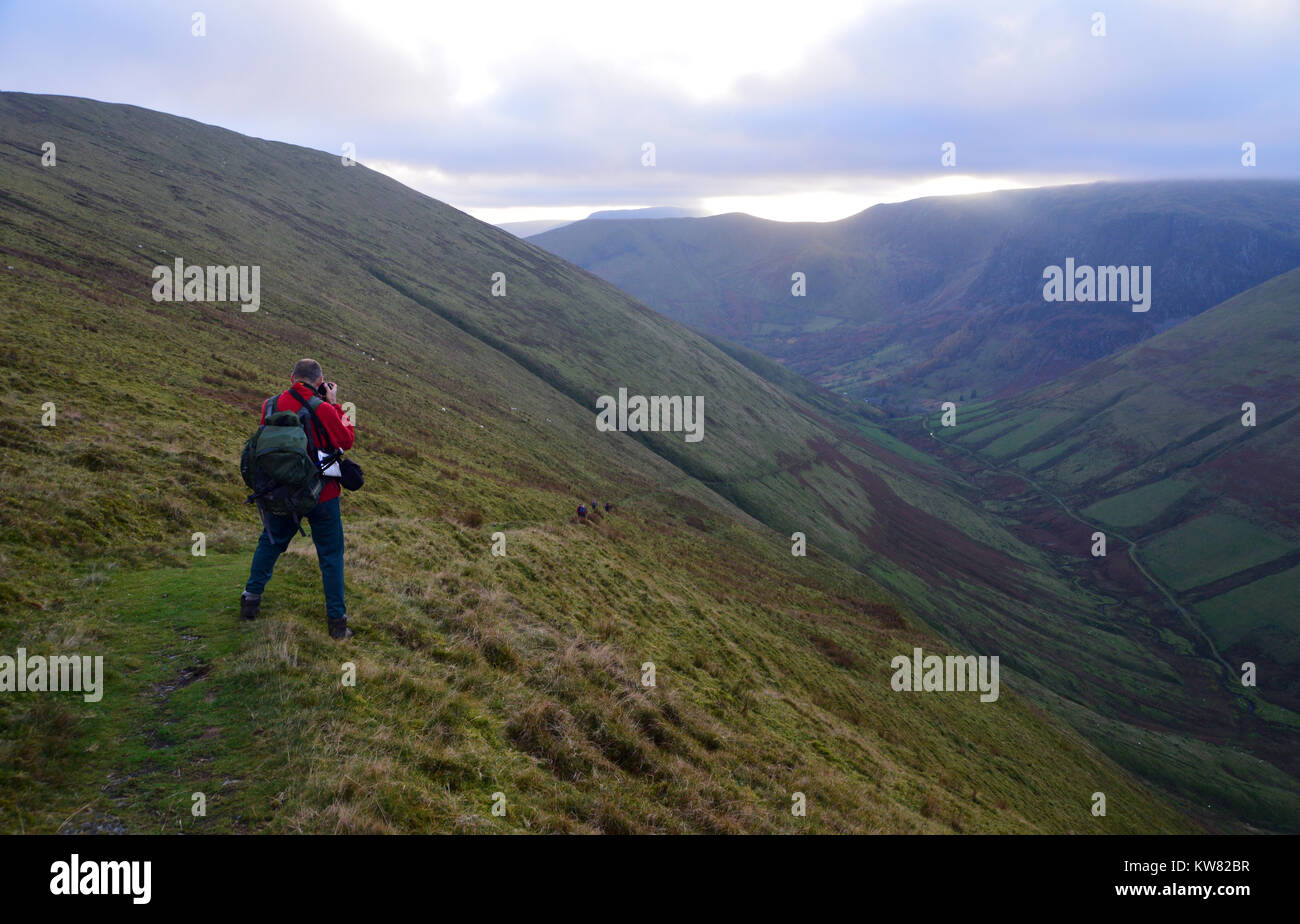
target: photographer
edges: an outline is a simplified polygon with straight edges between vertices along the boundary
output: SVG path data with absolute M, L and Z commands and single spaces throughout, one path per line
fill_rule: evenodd
M 323 455 L 352 448 L 354 441 L 353 424 L 343 413 L 337 397 L 337 384 L 324 381 L 322 368 L 316 360 L 302 359 L 293 368 L 290 388 L 261 406 L 261 423 L 266 424 L 268 404 L 280 411 L 294 411 L 306 407 L 310 413 L 308 421 L 314 446 Z M 340 485 L 337 477 L 326 477 L 316 505 L 307 516 L 322 575 L 329 634 L 334 639 L 348 639 L 354 634 L 348 626 L 344 594 L 344 539 L 340 511 Z M 264 528 L 252 562 L 249 578 L 241 599 L 241 614 L 244 619 L 257 618 L 264 587 L 271 578 L 276 560 L 287 548 L 300 523 L 292 516 L 263 515 Z M 330 467 L 324 474 L 331 476 L 338 470 Z

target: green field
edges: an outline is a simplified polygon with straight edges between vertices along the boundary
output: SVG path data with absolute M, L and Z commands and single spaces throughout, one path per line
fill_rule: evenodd
M 1250 522 L 1237 517 L 1218 514 L 1211 514 L 1190 520 L 1176 528 L 1151 540 L 1144 545 L 1144 553 L 1156 575 L 1180 591 L 1212 582 L 1258 564 L 1273 560 L 1292 550 L 1290 544 Z
M 1019 426 L 1009 432 L 1004 433 L 982 448 L 982 452 L 994 458 L 1002 458 L 1018 452 L 1028 444 L 1038 439 L 1058 425 L 1069 419 L 1071 415 L 1067 412 L 1057 412 L 1047 411 L 1031 416 L 1028 420 L 1021 422 L 1018 418 Z
M 1218 643 L 1226 647 L 1235 645 L 1247 636 L 1262 630 L 1271 656 L 1285 663 L 1300 661 L 1300 608 L 1296 605 L 1300 597 L 1300 567 L 1294 567 L 1196 604 L 1196 610 L 1203 618 Z
M 1084 509 L 1085 515 L 1118 527 L 1140 526 L 1156 518 L 1196 486 L 1193 482 L 1166 478 L 1105 499 Z

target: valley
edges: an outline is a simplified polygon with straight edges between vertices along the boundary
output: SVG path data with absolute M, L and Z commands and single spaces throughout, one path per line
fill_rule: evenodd
M 1158 260 L 1152 312 L 1088 320 L 1063 350 L 1050 322 L 1028 325 L 1043 383 L 1001 393 L 1009 366 L 982 366 L 1014 310 L 950 330 L 952 305 L 907 322 L 925 337 L 907 344 L 821 322 L 828 392 L 794 373 L 807 338 L 760 356 L 780 338 L 695 331 L 590 273 L 537 246 L 339 158 L 129 106 L 7 92 L 0 96 L 0 254 L 1 460 L 8 475 L 0 515 L 0 643 L 105 655 L 103 702 L 0 700 L 0 815 L 7 830 L 821 832 L 1051 832 L 1293 831 L 1300 827 L 1294 748 L 1294 628 L 1284 620 L 1294 546 L 1294 395 L 1288 322 L 1299 260 L 1292 185 L 1235 194 L 1153 186 L 1141 227 L 1219 203 L 1253 245 L 1226 282 L 1166 289 L 1170 257 L 1187 240 L 1226 241 L 1228 225 L 1178 220 Z M 355 691 L 339 686 L 340 654 L 321 633 L 309 544 L 293 545 L 258 624 L 240 625 L 235 604 L 257 533 L 235 463 L 258 406 L 300 354 L 316 356 L 355 407 L 367 489 L 344 499 L 358 635 Z M 1100 207 L 1075 190 L 892 206 L 835 231 L 898 240 L 916 258 L 893 260 L 854 243 L 854 278 L 882 288 L 869 323 L 885 325 L 894 293 L 916 306 L 946 292 L 1003 291 L 1012 251 L 1005 227 L 1052 225 L 1042 202 L 1099 219 L 1118 193 L 1102 188 Z M 599 221 L 608 258 L 644 233 L 697 279 L 710 280 L 723 257 L 702 243 L 742 230 L 788 294 L 787 229 L 724 217 Z M 998 697 L 896 694 L 891 662 L 918 649 L 939 656 L 998 658 Z M 150 268 L 182 257 L 188 266 L 260 266 L 258 311 L 230 302 L 155 302 Z M 694 432 L 598 428 L 599 398 L 622 394 L 698 398 Z M 1260 664 L 1260 688 L 1243 689 L 1222 661 L 1247 655 Z M 723 293 L 732 321 L 769 317 L 752 302 Z M 60 137 L 59 167 L 43 170 L 33 138 Z M 860 400 L 859 389 L 895 388 L 891 415 Z M 1147 337 L 1166 303 L 1192 319 Z M 1237 408 L 1248 397 L 1260 406 L 1259 425 L 1243 436 Z M 576 503 L 612 500 L 611 512 L 577 524 Z M 929 407 L 956 402 L 958 427 L 935 427 Z M 1104 561 L 1086 553 L 1095 525 L 1113 537 Z M 932 338 L 949 344 L 950 366 L 919 359 Z M 221 807 L 198 820 L 186 808 L 194 790 Z M 674 245 L 662 230 L 678 224 L 705 236 Z M 1132 349 L 1087 363 L 1090 352 L 1137 339 Z M 827 278 L 807 260 L 810 301 Z M 1090 813 L 1095 791 L 1107 792 L 1110 815 Z M 807 557 L 789 554 L 793 532 L 807 535 Z M 794 792 L 809 798 L 805 818 L 789 814 Z M 984 264 L 954 253 L 982 241 Z M 1201 305 L 1222 284 L 1236 301 Z M 951 237 L 930 232 L 933 218 L 954 223 Z M 41 426 L 44 404 L 58 408 L 57 426 Z M 513 808 L 491 814 L 498 791 Z
M 528 239 L 609 281 L 668 316 L 766 355 L 836 393 L 904 416 L 946 400 L 974 401 L 1035 386 L 1149 337 L 1300 264 L 1300 182 L 1219 180 L 1085 184 L 922 199 L 879 205 L 837 222 L 771 222 L 740 214 L 648 221 L 576 222 Z M 1044 301 L 1044 271 L 1067 262 L 1076 267 L 1150 266 L 1149 311 L 1136 311 L 1114 302 Z M 790 275 L 797 270 L 807 277 L 807 296 L 791 296 Z
M 882 430 L 867 440 L 818 392 L 786 391 L 712 343 L 530 244 L 339 158 L 128 106 L 6 92 L 0 96 L 0 266 L 0 460 L 7 474 L 0 514 L 0 647 L 104 657 L 103 699 L 0 698 L 0 822 L 8 832 L 720 832 L 1195 831 L 1203 826 L 1002 677 L 999 699 L 895 695 L 888 665 L 896 653 L 952 647 L 919 618 L 926 601 L 902 598 L 847 563 L 869 557 L 861 539 L 906 534 L 896 517 L 917 511 L 902 495 L 958 517 L 966 507 L 921 483 L 946 476 Z M 257 530 L 236 465 L 258 405 L 301 354 L 315 355 L 355 408 L 366 489 L 345 499 L 350 607 L 358 635 L 345 653 L 324 635 L 310 544 L 294 541 L 253 624 L 240 623 L 237 604 Z M 622 387 L 641 395 L 704 395 L 705 439 L 688 444 L 679 433 L 599 433 L 594 399 Z M 261 305 L 153 300 L 151 269 L 180 255 L 187 265 L 259 265 Z M 571 523 L 575 503 L 595 497 L 615 504 L 597 523 Z M 1120 807 L 1103 819 L 1090 814 L 1087 795 L 1103 788 Z M 60 138 L 58 167 L 41 168 L 36 138 Z M 792 558 L 787 537 L 797 526 L 809 535 L 808 557 Z M 493 273 L 506 273 L 509 296 L 492 296 Z M 924 555 L 921 546 L 898 542 L 900 561 Z M 792 793 L 806 796 L 806 816 L 790 814 Z M 207 815 L 191 814 L 193 793 L 206 795 Z M 492 555 L 495 532 L 505 533 L 507 555 Z M 44 405 L 56 407 L 56 425 L 42 426 Z

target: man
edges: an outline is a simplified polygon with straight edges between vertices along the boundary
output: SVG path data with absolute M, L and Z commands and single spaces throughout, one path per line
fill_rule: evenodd
M 328 627 L 331 638 L 342 640 L 354 635 L 348 626 L 344 596 L 344 539 L 340 513 L 340 488 L 338 478 L 325 478 L 318 503 L 307 517 L 318 558 L 324 589 Z M 301 359 L 293 369 L 290 388 L 275 399 L 275 409 L 296 411 L 313 397 L 323 397 L 309 422 L 316 447 L 325 452 L 350 449 L 355 441 L 352 422 L 343 414 L 338 401 L 336 383 L 325 383 L 320 363 L 310 359 Z M 241 598 L 241 616 L 248 621 L 257 617 L 262 593 L 272 574 L 277 559 L 287 548 L 300 525 L 292 516 L 274 516 L 268 512 L 251 567 L 249 579 Z M 262 404 L 261 422 L 265 423 L 268 400 Z

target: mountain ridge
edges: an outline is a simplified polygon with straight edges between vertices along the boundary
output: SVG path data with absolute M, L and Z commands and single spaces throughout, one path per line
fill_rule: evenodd
M 1148 337 L 1300 263 L 1300 182 L 1271 180 L 1104 183 L 993 192 L 877 205 L 838 222 L 786 224 L 748 217 L 716 216 L 691 224 L 573 226 L 535 236 L 534 242 L 600 275 L 675 319 L 769 355 L 828 388 L 903 412 L 957 398 L 1020 390 Z M 1087 265 L 1152 264 L 1155 292 L 1152 310 L 1137 315 L 1121 305 L 1044 303 L 1042 269 L 1070 258 Z M 806 276 L 806 297 L 791 296 L 793 272 Z

